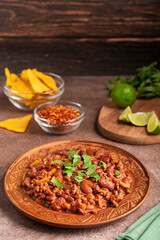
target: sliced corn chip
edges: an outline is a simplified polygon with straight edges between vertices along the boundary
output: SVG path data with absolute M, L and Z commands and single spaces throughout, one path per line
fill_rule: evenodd
M 37 77 L 46 85 L 51 89 L 57 89 L 56 82 L 55 81 L 52 77 L 45 74 L 36 70 L 37 69 L 34 69 L 32 70 Z
M 0 122 L 0 127 L 3 128 L 4 128 L 11 131 L 18 132 L 25 132 L 30 121 L 32 117 L 32 114 L 28 114 L 30 115 L 27 115 L 23 117 L 11 119 L 8 119 Z
M 32 95 L 33 89 L 32 90 L 31 86 L 29 82 L 26 82 L 19 78 L 16 74 L 12 73 L 11 76 L 11 80 L 12 84 L 8 87 L 12 90 L 16 90 L 14 91 L 20 92 L 20 93 L 19 95 L 19 93 L 17 94 L 16 92 L 16 96 L 17 95 L 23 98 L 30 99 L 35 95 L 33 93 Z M 22 93 L 24 93 L 25 94 L 23 94 L 21 94 Z M 26 95 L 25 93 L 27 93 Z
M 13 85 L 17 80 L 17 75 L 13 73 L 11 73 L 11 81 Z
M 26 81 L 29 81 L 28 77 L 27 68 L 25 71 L 24 69 L 21 73 L 20 78 Z
M 12 90 L 19 92 L 17 93 L 11 92 L 12 95 L 18 96 L 22 98 L 24 98 L 24 100 L 16 100 L 28 106 L 32 109 L 39 105 L 41 103 L 45 102 L 45 100 L 40 101 L 41 97 L 43 99 L 55 94 L 59 92 L 61 90 L 57 90 L 52 92 L 51 90 L 53 90 L 57 89 L 56 83 L 54 79 L 51 77 L 36 70 L 37 69 L 30 70 L 32 69 L 26 69 L 22 71 L 20 77 L 13 73 L 9 72 L 8 68 L 5 68 L 5 72 L 7 80 L 6 83 L 7 87 Z M 45 95 L 44 97 L 44 93 L 45 91 Z M 39 99 L 38 101 L 36 100 Z M 32 100 L 34 101 L 29 101 Z
M 30 83 L 32 87 L 35 92 L 40 93 L 52 90 L 49 88 L 40 81 L 31 69 L 28 69 L 27 72 L 29 80 Z
M 9 88 L 10 85 L 12 85 L 12 81 L 10 72 L 8 68 L 5 68 L 5 74 L 7 79 L 6 84 Z

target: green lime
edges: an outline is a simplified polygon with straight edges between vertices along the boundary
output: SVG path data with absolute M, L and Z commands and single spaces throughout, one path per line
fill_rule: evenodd
M 129 123 L 130 121 L 128 117 L 129 116 L 127 115 L 132 113 L 130 106 L 129 106 L 126 108 L 125 109 L 119 117 L 119 121 L 120 120 L 124 122 Z
M 152 115 L 149 120 L 147 125 L 147 129 L 148 133 L 154 134 L 158 135 L 156 134 L 160 134 L 160 123 L 158 118 L 156 114 L 155 113 L 153 114 Z
M 126 108 L 124 107 L 130 106 L 135 102 L 136 98 L 136 90 L 130 85 L 126 83 L 120 83 L 115 85 L 111 92 L 111 96 L 113 103 L 117 106 L 121 108 Z
M 128 114 L 128 117 L 131 123 L 136 126 L 146 126 L 151 116 L 152 114 L 153 116 L 153 112 L 136 112 L 138 113 L 134 113 Z

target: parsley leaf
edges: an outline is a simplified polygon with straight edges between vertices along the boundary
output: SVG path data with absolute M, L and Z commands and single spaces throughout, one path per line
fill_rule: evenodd
M 57 180 L 53 177 L 51 180 L 52 183 L 56 185 L 55 186 L 59 188 L 63 186 L 63 184 L 62 184 Z
M 142 98 L 146 99 L 156 97 L 160 97 L 160 69 L 158 69 L 156 68 L 157 62 L 154 62 L 150 64 L 151 65 L 141 67 L 136 69 L 136 73 L 134 77 L 132 78 L 127 78 L 123 76 L 119 76 L 115 77 L 115 80 L 110 80 L 106 87 L 109 91 L 109 97 L 111 94 L 111 92 L 114 86 L 118 83 L 127 83 L 133 86 L 137 91 L 137 98 Z
M 115 175 L 118 176 L 121 174 L 118 170 L 115 170 Z
M 65 168 L 67 168 L 71 167 L 71 163 L 69 162 L 64 162 L 63 164 Z
M 83 170 L 78 172 L 77 171 L 78 176 L 82 176 L 82 178 L 85 174 L 85 171 Z
M 72 176 L 73 172 L 76 172 L 68 169 L 66 169 L 62 171 L 64 172 L 62 173 L 66 173 L 69 178 Z
M 84 166 L 83 164 L 82 168 L 85 169 L 89 167 L 90 164 L 91 166 L 91 159 L 90 161 L 91 157 L 92 156 L 87 155 L 87 153 L 84 153 L 82 156 L 84 160 Z
M 91 164 L 88 168 L 86 172 L 86 175 L 90 175 L 89 176 L 93 173 L 95 172 L 97 165 L 95 164 Z
M 69 155 L 69 160 L 72 160 L 73 159 L 75 154 L 76 154 L 76 151 L 72 149 L 71 148 Z
M 73 167 L 72 166 L 70 162 L 66 162 L 62 165 L 64 165 L 64 168 L 63 173 L 66 173 L 69 178 L 71 177 L 74 172 L 76 172 L 75 168 Z
M 100 165 L 102 165 L 102 166 L 105 170 L 107 168 L 107 164 L 103 161 L 99 161 Z
M 83 181 L 83 177 L 81 176 L 77 176 L 73 178 L 78 182 L 82 182 Z
M 54 160 L 55 163 L 62 163 L 62 164 L 64 163 L 60 160 Z
M 85 175 L 85 171 L 83 170 L 76 173 L 79 174 L 75 177 L 74 178 L 76 181 L 81 182 L 83 181 L 83 176 Z
M 81 156 L 77 154 L 74 154 L 73 162 L 72 166 L 76 166 L 81 160 Z
M 96 180 L 97 183 L 100 178 L 100 175 L 98 173 L 94 172 L 95 173 L 90 174 L 90 177 L 94 177 Z

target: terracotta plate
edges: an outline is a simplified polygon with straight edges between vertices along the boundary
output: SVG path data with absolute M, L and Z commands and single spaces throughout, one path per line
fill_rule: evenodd
M 135 157 L 131 154 L 122 149 L 115 146 L 104 143 L 99 142 L 75 140 L 72 141 L 68 140 L 69 141 L 64 141 L 49 143 L 35 148 L 25 153 L 16 160 L 14 162 L 7 171 L 5 179 L 5 189 L 8 196 L 12 203 L 24 214 L 30 218 L 46 224 L 59 227 L 74 228 L 83 228 L 92 227 L 104 224 L 118 219 L 125 216 L 130 213 L 136 209 L 142 204 L 148 193 L 150 185 L 150 180 L 149 175 L 146 169 L 140 161 Z M 29 197 L 21 187 L 22 179 L 26 170 L 32 161 L 33 162 L 36 158 L 42 157 L 52 152 L 54 148 L 59 149 L 67 147 L 74 148 L 75 145 L 82 145 L 102 147 L 116 151 L 120 158 L 122 162 L 125 162 L 130 170 L 133 177 L 133 182 L 130 194 L 126 195 L 126 196 L 119 204 L 117 208 L 110 207 L 104 210 L 100 210 L 97 214 L 80 215 L 76 214 L 55 212 L 38 204 Z

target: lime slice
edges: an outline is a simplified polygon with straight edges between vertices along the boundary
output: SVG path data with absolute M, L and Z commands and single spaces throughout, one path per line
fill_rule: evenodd
M 152 134 L 157 134 L 155 135 L 160 134 L 160 123 L 158 118 L 156 114 L 155 113 L 153 114 L 152 115 L 149 120 L 147 126 L 147 131 Z
M 129 123 L 130 121 L 128 117 L 129 116 L 127 115 L 132 113 L 130 106 L 129 106 L 126 108 L 125 109 L 119 117 L 119 121 L 120 120 L 124 122 Z
M 153 114 L 153 112 L 136 112 L 138 113 L 134 113 L 128 114 L 128 117 L 131 123 L 136 126 L 146 126 L 150 118 Z

